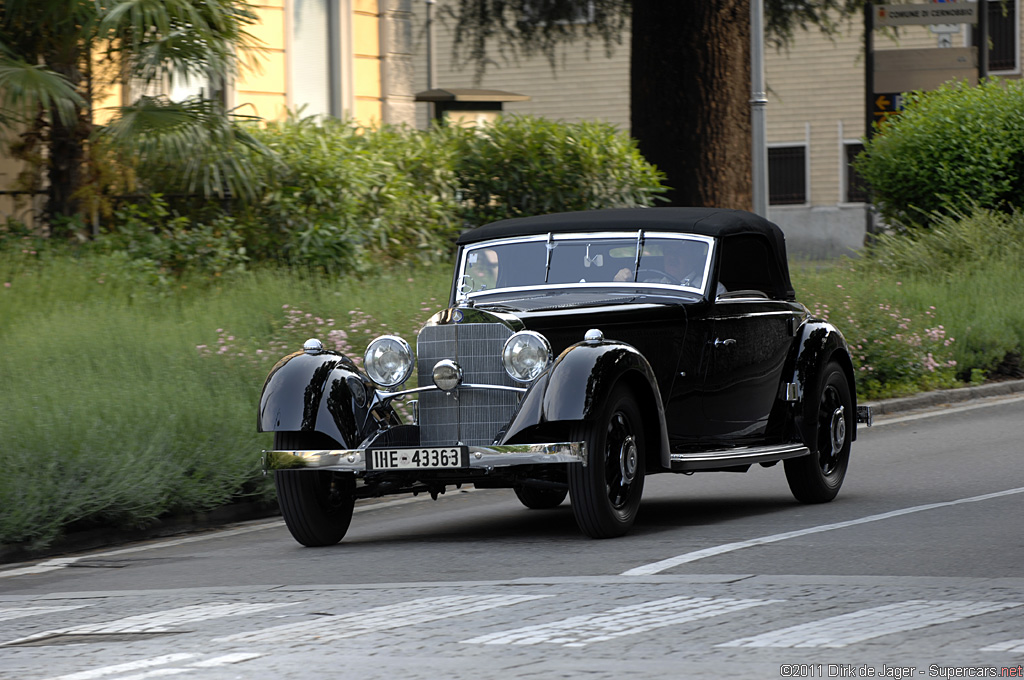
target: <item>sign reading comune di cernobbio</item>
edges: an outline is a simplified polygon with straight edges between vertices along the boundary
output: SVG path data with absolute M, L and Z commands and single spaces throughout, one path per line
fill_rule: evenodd
M 891 26 L 945 24 L 978 23 L 977 3 L 934 3 L 936 4 L 875 5 L 874 22 L 876 26 Z
M 874 5 L 874 26 L 926 26 L 930 24 L 978 24 L 978 2 L 967 2 L 947 3 L 943 2 L 925 5 Z

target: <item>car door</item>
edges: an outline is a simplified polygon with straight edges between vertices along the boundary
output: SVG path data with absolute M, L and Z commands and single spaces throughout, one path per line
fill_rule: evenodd
M 744 234 L 723 239 L 717 269 L 719 287 L 709 313 L 711 328 L 704 354 L 707 358 L 702 393 L 705 436 L 719 439 L 755 441 L 764 437 L 771 412 L 781 393 L 782 373 L 799 321 L 799 306 L 790 300 L 780 299 L 783 288 L 778 263 L 770 243 L 760 235 Z
M 786 303 L 754 298 L 718 299 L 713 306 L 711 336 L 708 341 L 702 405 L 705 419 L 705 434 L 713 437 L 734 438 L 760 438 L 765 434 L 769 416 L 779 394 L 783 368 L 790 350 L 796 325 L 796 312 Z

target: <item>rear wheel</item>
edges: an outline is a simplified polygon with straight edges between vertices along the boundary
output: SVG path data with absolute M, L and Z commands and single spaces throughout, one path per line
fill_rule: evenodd
M 568 489 L 541 488 L 525 486 L 515 486 L 514 490 L 517 497 L 524 506 L 530 509 L 551 509 L 559 506 L 564 500 L 568 493 Z
M 569 487 L 573 513 L 582 532 L 593 538 L 608 538 L 624 535 L 633 525 L 639 508 L 644 482 L 645 465 L 644 461 L 645 441 L 640 411 L 631 393 L 622 385 L 614 389 L 595 419 L 581 422 L 574 430 L 572 440 L 586 442 L 587 465 L 571 465 L 569 471 Z
M 327 471 L 294 469 L 275 471 L 275 483 L 280 508 L 289 531 L 298 542 L 307 547 L 316 547 L 333 545 L 339 542 L 347 532 L 353 515 L 355 480 L 352 474 Z M 276 450 L 299 450 L 324 448 L 315 443 L 315 433 L 297 432 L 275 432 L 274 445 Z
M 785 473 L 791 490 L 796 499 L 804 503 L 819 503 L 831 501 L 837 494 L 842 484 L 848 467 L 854 424 L 854 417 L 850 387 L 845 374 L 837 362 L 829 362 L 823 371 L 818 394 L 816 453 L 784 461 Z

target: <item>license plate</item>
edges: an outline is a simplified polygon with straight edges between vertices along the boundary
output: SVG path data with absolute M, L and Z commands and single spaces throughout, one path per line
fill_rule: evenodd
M 374 449 L 369 451 L 369 457 L 370 469 L 443 469 L 468 467 L 468 449 L 462 446 L 447 447 Z

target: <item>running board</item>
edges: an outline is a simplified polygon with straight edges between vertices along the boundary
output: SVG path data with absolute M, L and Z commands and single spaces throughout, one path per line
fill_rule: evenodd
M 809 449 L 801 444 L 786 444 L 782 445 L 751 447 L 740 447 L 727 449 L 686 453 L 671 453 L 671 472 L 683 472 L 730 467 L 770 462 L 803 456 L 810 453 Z

